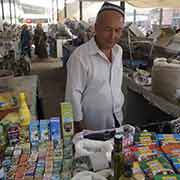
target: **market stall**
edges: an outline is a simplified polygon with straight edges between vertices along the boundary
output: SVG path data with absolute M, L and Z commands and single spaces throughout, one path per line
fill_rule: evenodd
M 154 124 L 154 130 L 158 130 L 158 127 L 162 125 L 161 124 L 169 122 L 179 117 L 180 116 L 179 105 L 173 103 L 168 100 L 160 95 L 156 94 L 152 91 L 152 86 L 148 85 L 149 86 L 146 86 L 136 83 L 132 77 L 128 75 L 132 73 L 129 73 L 125 72 L 123 78 L 123 83 L 124 81 L 123 87 L 125 94 L 125 109 L 124 107 L 125 115 L 124 120 L 126 123 L 135 124 L 133 125 L 143 126 L 147 128 L 153 128 L 150 126 Z
M 30 76 L 12 77 L 6 80 L 3 80 L 3 88 L 1 84 L 1 88 L 0 95 L 1 97 L 5 97 L 4 100 L 7 101 L 11 101 L 11 100 L 14 96 L 16 100 L 17 99 L 19 95 L 20 92 L 25 92 L 25 95 L 26 93 L 28 103 L 32 116 L 33 119 L 36 119 L 38 114 L 37 113 L 37 104 L 38 88 L 39 84 L 38 80 L 38 76 L 34 75 L 32 75 Z M 3 106 L 3 102 L 2 100 L 1 103 L 2 108 Z M 8 103 L 6 102 L 4 102 L 4 103 Z M 2 80 L 1 81 L 2 83 Z
M 61 118 L 55 117 L 44 120 L 34 120 L 30 122 L 26 131 L 24 131 L 25 126 L 21 126 L 21 121 L 12 122 L 12 120 L 8 120 L 12 123 L 4 122 L 0 123 L 1 156 L 0 179 L 24 179 L 71 180 L 84 180 L 88 179 L 107 180 L 147 180 L 180 179 L 179 172 L 179 151 L 180 147 L 179 145 L 180 135 L 175 133 L 171 134 L 157 133 L 140 130 L 129 125 L 125 125 L 116 129 L 109 129 L 98 131 L 85 130 L 73 136 L 73 126 L 72 109 L 70 103 L 61 103 Z
M 9 70 L 13 72 L 15 76 L 28 75 L 30 75 L 29 74 L 31 70 L 31 61 L 29 57 L 28 55 L 27 57 L 27 50 L 26 50 L 23 52 L 21 52 L 21 28 L 19 25 L 4 23 L 3 26 L 2 30 L 1 28 L 0 41 L 0 69 L 4 69 Z

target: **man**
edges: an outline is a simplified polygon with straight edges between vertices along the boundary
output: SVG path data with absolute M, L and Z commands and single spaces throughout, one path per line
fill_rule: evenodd
M 47 38 L 46 34 L 43 29 L 42 24 L 38 23 L 34 32 L 34 36 L 33 40 L 34 38 L 35 50 L 35 54 L 39 56 L 38 57 L 42 59 L 44 58 L 48 58 L 47 47 L 47 43 L 46 45 Z
M 28 27 L 25 23 L 22 27 L 21 36 L 21 54 L 23 55 L 27 53 L 29 57 L 30 59 L 31 57 L 31 49 L 32 37 L 30 31 L 29 32 Z
M 74 114 L 75 126 L 75 131 L 77 132 L 86 129 L 96 130 L 112 128 L 119 126 L 122 122 L 122 108 L 124 100 L 124 97 L 121 90 L 122 78 L 123 74 L 122 57 L 122 50 L 120 46 L 116 44 L 119 41 L 121 33 L 123 29 L 124 19 L 124 13 L 119 6 L 105 2 L 98 13 L 95 25 L 95 35 L 92 39 L 75 50 L 68 61 L 67 66 L 66 100 L 72 103 L 73 110 Z

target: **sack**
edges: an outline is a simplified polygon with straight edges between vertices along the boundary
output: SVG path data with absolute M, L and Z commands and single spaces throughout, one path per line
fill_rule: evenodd
M 172 102 L 177 103 L 180 99 L 180 64 L 175 60 L 170 63 L 167 62 L 168 60 L 164 58 L 158 58 L 158 60 L 156 60 L 152 69 L 152 91 L 157 94 L 162 96 Z

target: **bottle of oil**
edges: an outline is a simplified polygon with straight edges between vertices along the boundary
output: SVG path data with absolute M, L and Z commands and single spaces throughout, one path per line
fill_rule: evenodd
M 124 170 L 124 160 L 122 152 L 122 143 L 123 135 L 121 134 L 115 134 L 114 139 L 114 147 L 112 153 L 113 168 L 114 170 L 114 180 L 119 180 L 120 176 L 123 174 Z
M 30 123 L 31 119 L 31 115 L 28 107 L 26 101 L 25 93 L 21 92 L 19 95 L 20 108 L 19 109 L 20 122 L 21 126 L 28 126 Z

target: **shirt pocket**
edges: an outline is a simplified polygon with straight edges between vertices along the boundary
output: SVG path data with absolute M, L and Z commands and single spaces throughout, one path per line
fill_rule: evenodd
M 109 80 L 110 75 L 109 72 L 110 74 L 110 70 L 107 63 L 106 65 L 106 62 L 101 62 L 104 61 L 104 60 L 97 58 L 91 65 L 90 72 L 89 70 L 88 77 L 88 86 L 91 88 L 95 89 L 99 89 L 104 86 L 107 85 L 107 84 Z

